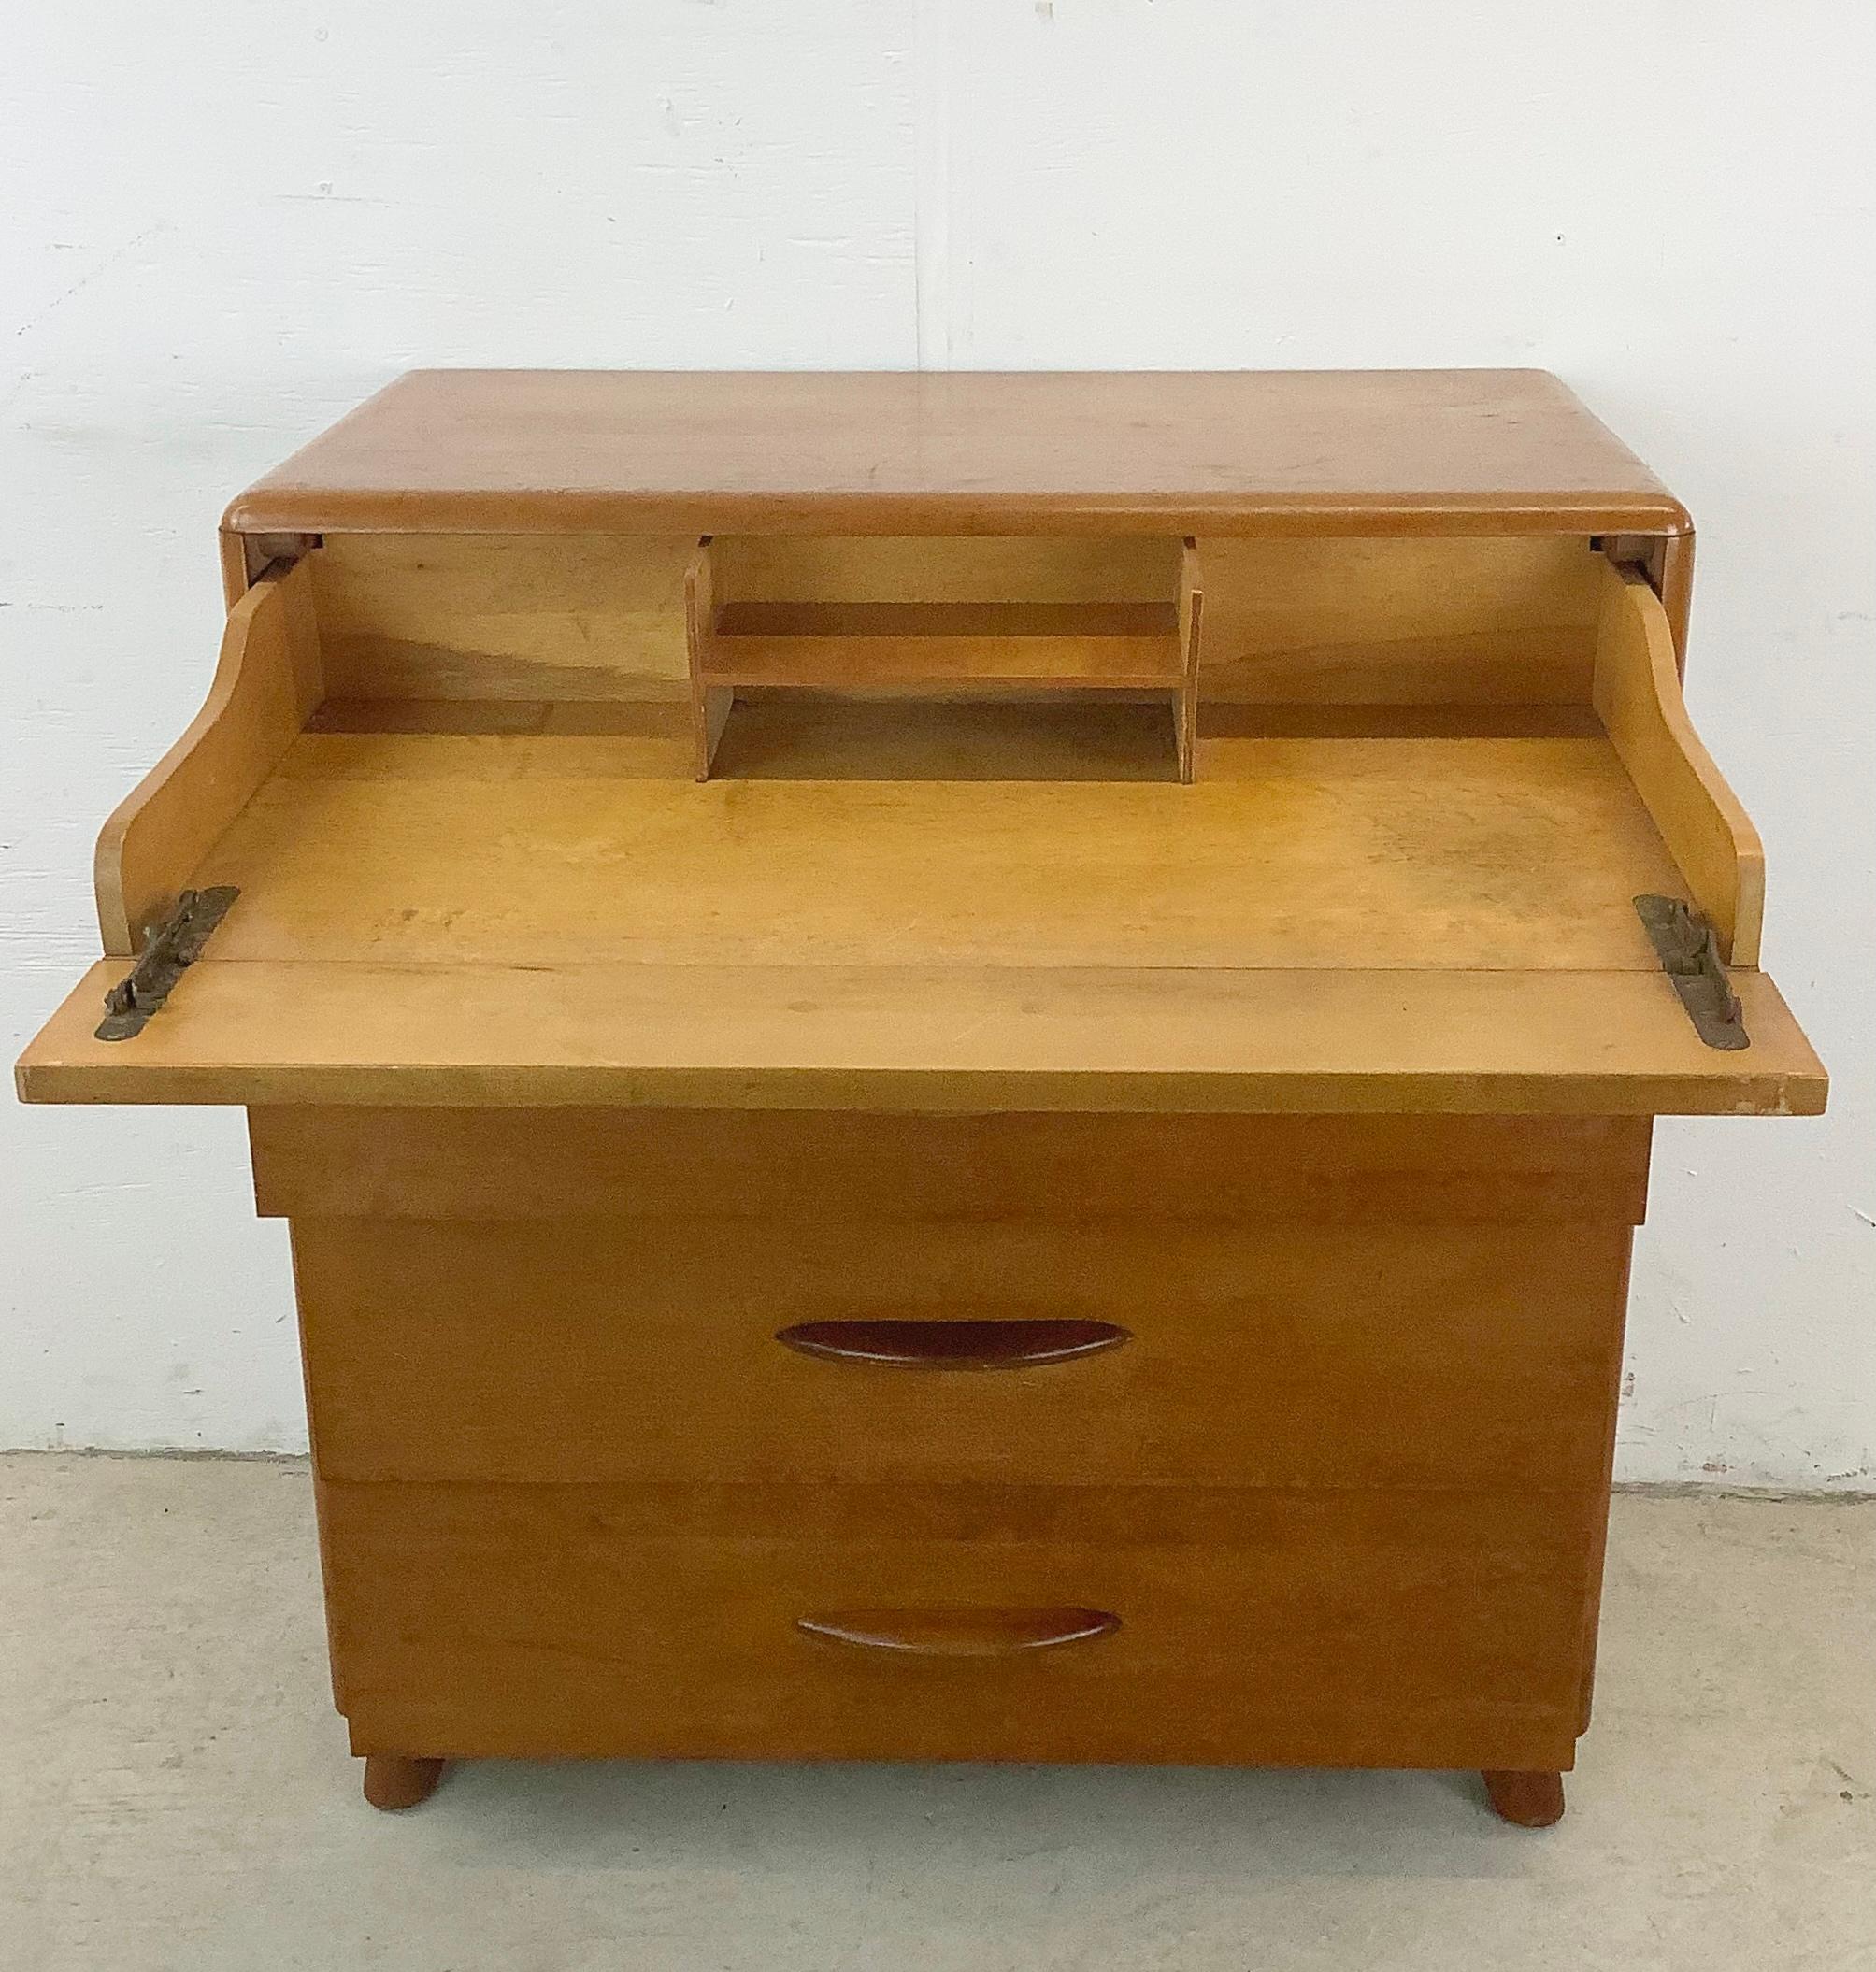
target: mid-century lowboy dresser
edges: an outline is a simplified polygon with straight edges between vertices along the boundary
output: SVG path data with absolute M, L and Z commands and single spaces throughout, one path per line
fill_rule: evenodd
M 448 1759 L 511 1755 L 1150 1761 L 1479 1769 L 1508 1819 L 1554 1821 L 1589 1709 L 1628 1264 L 1657 1113 L 1812 1114 L 1826 1079 L 1758 958 L 1763 863 L 1753 828 L 1690 728 L 1680 691 L 1694 539 L 1683 507 L 1554 380 L 1536 372 L 1218 375 L 693 375 L 428 372 L 402 379 L 233 504 L 222 537 L 229 621 L 202 714 L 105 828 L 95 871 L 105 953 L 20 1064 L 28 1101 L 246 1105 L 260 1212 L 289 1221 L 302 1326 L 336 1695 L 378 1806 L 422 1800 Z

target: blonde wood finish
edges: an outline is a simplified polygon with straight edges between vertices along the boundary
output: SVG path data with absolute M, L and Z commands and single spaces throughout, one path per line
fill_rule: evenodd
M 243 901 L 217 935 L 216 958 L 500 966 L 598 964 L 710 966 L 1393 968 L 1656 971 L 1658 963 L 1629 901 L 1638 891 L 1686 893 L 1673 861 L 1607 739 L 1216 739 L 1204 742 L 1198 784 L 725 779 L 692 785 L 680 750 L 634 736 L 306 735 L 194 872 L 195 881 L 239 884 Z
M 1592 1534 L 1592 1551 L 1587 1569 L 1587 1587 L 1583 1613 L 1583 1650 L 1578 1728 L 1580 1734 L 1588 1731 L 1593 1709 L 1597 1638 L 1606 1557 L 1607 1512 L 1599 1517 Z M 1611 1490 L 1618 1421 L 1616 1404 L 1612 1401 L 1604 1407 L 1601 1417 L 1602 1443 L 1598 1463 L 1597 1488 L 1606 1501 Z M 1629 1292 L 1629 1271 L 1626 1265 L 1615 1290 L 1617 1304 L 1625 1311 Z
M 718 629 L 729 645 L 729 655 L 719 653 L 719 664 L 740 669 L 744 642 L 764 637 L 780 642 L 810 637 L 834 644 L 855 638 L 925 642 L 939 658 L 954 645 L 967 651 L 1011 637 L 1040 645 L 1067 639 L 1094 643 L 1121 638 L 1157 645 L 1174 636 L 1177 606 L 1171 602 L 1029 601 L 1006 599 L 925 602 L 886 600 L 845 601 L 753 601 L 719 604 Z M 995 675 L 987 663 L 958 666 L 967 678 Z M 1068 676 L 1067 667 L 1056 667 L 1057 675 Z
M 1686 510 L 1554 377 L 1529 369 L 1382 372 L 764 374 L 428 371 L 404 377 L 232 503 L 226 523 L 238 530 L 836 534 L 1494 535 L 1685 532 Z
M 323 1482 L 318 1487 L 337 1694 L 358 1749 L 394 1745 L 433 1754 L 1111 1760 L 1559 1769 L 1572 1764 L 1582 1641 L 1580 1597 L 1598 1498 L 1506 1493 L 1007 1486 L 411 1486 Z M 1119 1618 L 1116 1632 L 1086 1646 L 965 1660 L 835 1647 L 800 1632 L 798 1619 L 832 1609 L 1089 1608 Z
M 1207 703 L 1368 705 L 1587 704 L 1594 661 L 1602 564 L 1582 538 L 1523 536 L 1458 540 L 1399 538 L 1202 539 L 1199 544 L 1209 597 L 1203 692 Z
M 1067 630 L 1038 624 L 1027 612 L 992 634 L 971 634 L 939 619 L 901 630 L 877 630 L 849 608 L 838 614 L 799 605 L 782 627 L 749 628 L 750 616 L 721 625 L 701 677 L 736 687 L 885 693 L 903 693 L 933 697 L 1074 691 L 1165 692 L 1181 687 L 1185 676 L 1172 607 L 1166 607 L 1163 629 L 1142 633 L 1133 627 L 1138 612 L 1130 608 L 1111 622 Z M 759 620 L 776 625 L 779 612 Z
M 707 782 L 734 700 L 734 686 L 710 682 L 715 666 L 717 599 L 713 541 L 708 536 L 698 541 L 686 568 L 683 591 L 694 754 L 695 779 Z
M 579 1105 L 934 1111 L 1300 1112 L 1595 1115 L 1820 1113 L 1827 1078 L 1770 979 L 1759 973 L 1734 975 L 1753 1047 L 1740 1054 L 1705 1048 L 1659 972 L 1095 971 L 467 965 L 220 961 L 212 953 L 193 966 L 134 1048 L 93 1039 L 104 993 L 122 974 L 122 963 L 95 965 L 19 1060 L 15 1078 L 22 1101 L 494 1106 Z
M 1195 773 L 1201 668 L 1204 601 L 1200 559 L 1196 542 L 1187 537 L 1181 547 L 1177 624 L 1180 679 L 1173 704 L 1179 780 L 1190 784 Z
M 1098 544 L 1058 542 L 909 543 L 890 537 L 881 541 L 809 539 L 795 557 L 745 539 L 703 542 L 687 588 L 693 713 L 699 779 L 708 779 L 723 723 L 738 691 L 807 692 L 946 700 L 1117 693 L 1163 698 L 1172 707 L 1177 779 L 1191 781 L 1196 736 L 1199 613 L 1196 550 L 1189 540 L 1159 595 L 1141 600 L 1128 594 L 1138 564 L 1169 561 L 1161 544 L 1120 545 L 1116 571 L 1089 583 L 1097 595 L 1062 593 Z M 903 575 L 909 594 L 881 593 L 884 581 Z M 772 575 L 784 595 L 764 595 L 758 584 Z
M 1639 572 L 1610 567 L 1603 574 L 1604 597 L 1593 699 L 1616 750 L 1678 864 L 1692 899 L 1714 921 L 1724 954 L 1734 966 L 1757 965 L 1764 894 L 1764 857 L 1756 831 L 1692 728 L 1681 692 L 1671 630 L 1663 606 Z
M 1606 1422 L 1619 1368 L 1628 1227 L 1611 1222 L 1332 1226 L 1224 1219 L 1181 1224 L 712 1217 L 706 1198 L 695 1216 L 521 1222 L 294 1219 L 294 1251 L 320 1472 L 352 1480 L 929 1482 L 1462 1487 L 1594 1493 L 1606 1484 Z M 1132 1335 L 1125 1347 L 995 1376 L 957 1377 L 811 1359 L 776 1338 L 793 1323 L 880 1317 L 922 1323 L 1047 1316 L 1117 1322 Z
M 1152 780 L 1167 779 L 1157 721 L 1137 716 L 1158 710 L 1132 697 L 1058 694 L 1018 706 L 992 699 L 835 697 L 811 692 L 789 698 L 751 696 L 732 747 L 740 778 L 808 780 Z M 648 771 L 658 760 L 679 758 L 691 732 L 689 708 L 656 701 L 366 700 L 327 698 L 309 719 L 313 735 L 610 735 L 637 739 L 643 750 L 630 771 Z M 1580 706 L 1223 705 L 1201 707 L 1201 733 L 1210 738 L 1601 738 L 1601 723 L 1587 702 Z
M 722 600 L 731 611 L 752 605 L 957 607 L 1000 601 L 1033 607 L 1103 607 L 1160 605 L 1175 592 L 1179 578 L 1179 542 L 1168 533 L 1088 536 L 933 535 L 819 536 L 794 535 L 723 535 L 716 537 L 723 581 Z
M 1588 704 L 1599 597 L 1598 563 L 1584 539 L 1537 536 L 1473 539 L 1211 537 L 1196 544 L 1212 608 L 1201 682 L 1209 704 Z M 681 694 L 686 675 L 683 578 L 695 542 L 667 536 L 333 534 L 312 558 L 332 696 L 387 707 L 403 699 L 581 704 L 668 700 Z M 903 637 L 950 612 L 999 605 L 1032 634 L 1053 610 L 1056 635 L 1072 627 L 1072 615 L 1161 607 L 1181 590 L 1181 543 L 1171 536 L 864 537 L 714 536 L 715 600 L 726 626 L 753 632 L 793 605 L 797 636 L 813 612 L 849 636 L 858 614 L 874 613 L 874 636 Z M 984 650 L 975 668 L 998 669 L 995 649 Z M 983 636 L 1008 630 L 981 617 Z
M 458 536 L 421 533 L 328 534 L 310 560 L 330 694 L 335 697 L 382 701 L 401 698 L 589 701 L 683 698 L 687 675 L 683 585 L 695 535 Z
M 1696 545 L 1695 534 L 1689 533 L 1660 537 L 1654 552 L 1654 580 L 1669 622 L 1675 647 L 1677 674 L 1684 676 L 1688 644 Z
M 224 606 L 230 612 L 251 585 L 248 560 L 247 536 L 224 525 L 218 534 L 218 546 Z
M 208 695 L 191 726 L 107 821 L 97 843 L 94 863 L 98 912 L 105 951 L 122 958 L 137 951 L 147 928 L 169 908 L 214 842 L 286 752 L 322 693 L 320 647 L 308 596 L 308 577 L 303 563 L 265 574 L 233 606 Z
M 1137 1115 L 1119 1113 L 906 1115 L 780 1110 L 368 1108 L 280 1107 L 249 1111 L 257 1205 L 261 1215 L 317 1219 L 521 1220 L 691 1217 L 704 1209 L 723 1220 L 1169 1226 L 1226 1220 L 1344 1225 L 1641 1222 L 1646 1203 L 1651 1123 L 1640 1117 Z

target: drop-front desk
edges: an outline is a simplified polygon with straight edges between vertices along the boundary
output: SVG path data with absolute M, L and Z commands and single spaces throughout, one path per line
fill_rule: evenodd
M 1693 557 L 1686 512 L 1556 381 L 1539 373 L 830 376 L 426 372 L 401 379 L 234 503 L 222 537 L 229 621 L 202 714 L 106 826 L 95 866 L 105 954 L 22 1058 L 28 1101 L 246 1105 L 260 1212 L 289 1221 L 303 1335 L 336 1696 L 378 1806 L 422 1800 L 449 1758 L 581 1755 L 1230 1763 L 1478 1769 L 1509 1820 L 1554 1821 L 1589 1707 L 1628 1261 L 1657 1113 L 1812 1114 L 1826 1078 L 1758 957 L 1763 865 L 1754 829 L 1688 724 L 1678 680 Z

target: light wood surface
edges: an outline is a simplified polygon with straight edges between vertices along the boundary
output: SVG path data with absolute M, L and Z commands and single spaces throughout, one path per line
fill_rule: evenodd
M 526 1223 L 294 1219 L 292 1231 L 318 1464 L 324 1478 L 361 1480 L 801 1482 L 1167 1483 L 1517 1488 L 1593 1493 L 1604 1480 L 1605 1420 L 1618 1373 L 1629 1229 L 1617 1223 L 1315 1226 L 1225 1220 L 1169 1226 L 712 1217 L 707 1198 L 691 1216 Z M 794 1323 L 880 1317 L 924 1324 L 1046 1316 L 1121 1324 L 1132 1340 L 1071 1361 L 973 1377 L 811 1358 L 776 1339 Z
M 1122 694 L 1097 697 L 1059 693 L 1019 704 L 993 700 L 863 698 L 808 693 L 792 699 L 749 694 L 733 748 L 740 778 L 797 779 L 1094 780 L 1108 782 L 1167 779 L 1156 707 Z M 1200 736 L 1207 738 L 1602 738 L 1605 731 L 1587 701 L 1581 705 L 1210 704 L 1200 707 Z M 319 734 L 624 735 L 680 759 L 676 739 L 689 735 L 687 708 L 652 701 L 360 700 L 328 698 L 308 720 L 308 732 Z
M 1605 565 L 1583 539 L 1538 536 L 1455 539 L 1308 537 L 1251 540 L 1212 536 L 1199 540 L 1208 611 L 1203 686 L 1206 703 L 1587 704 Z
M 1157 1226 L 1231 1220 L 1319 1224 L 1641 1222 L 1646 1201 L 1651 1125 L 1635 1117 L 1146 1115 L 1113 1113 L 908 1115 L 775 1110 L 381 1108 L 285 1107 L 249 1111 L 258 1210 L 265 1216 L 330 1219 L 514 1220 L 715 1216 L 719 1219 L 1136 1224 Z
M 224 524 L 218 532 L 218 550 L 224 606 L 230 612 L 251 585 L 251 572 L 248 565 L 249 537 Z
M 1696 536 L 1691 532 L 1660 537 L 1654 550 L 1655 579 L 1674 640 L 1677 674 L 1684 676 L 1690 624 L 1696 547 Z
M 705 536 L 695 545 L 686 566 L 683 588 L 688 686 L 691 707 L 694 778 L 699 782 L 707 781 L 735 699 L 734 686 L 711 680 L 716 666 L 718 602 L 716 556 L 713 539 Z
M 740 779 L 1149 781 L 1167 779 L 1156 707 L 1129 697 L 1055 693 L 1019 704 L 938 696 L 917 702 L 806 693 L 790 700 L 750 693 L 733 748 Z M 1203 738 L 1603 738 L 1605 730 L 1587 701 L 1581 705 L 1209 704 L 1199 709 Z M 680 760 L 676 738 L 688 735 L 688 710 L 673 703 L 646 701 L 360 700 L 327 698 L 308 722 L 312 734 L 537 735 L 623 736 L 645 742 L 647 759 L 662 752 Z
M 1378 372 L 768 374 L 428 371 L 404 377 L 233 502 L 226 519 L 237 530 L 885 534 L 1070 534 L 1087 532 L 1385 534 L 1682 533 L 1685 509 L 1554 377 L 1531 369 Z
M 716 626 L 732 650 L 718 653 L 717 663 L 734 668 L 739 641 L 752 638 L 839 640 L 863 637 L 887 641 L 919 638 L 930 641 L 939 655 L 952 643 L 989 644 L 1002 639 L 1169 640 L 1176 635 L 1177 605 L 1164 598 L 1144 602 L 983 600 L 924 602 L 894 601 L 752 601 L 720 603 Z
M 1753 1046 L 1735 1054 L 1706 1048 L 1659 972 L 1215 971 L 1132 969 L 1053 974 L 1031 969 L 481 965 L 218 961 L 212 954 L 194 965 L 134 1047 L 96 1041 L 92 1033 L 122 962 L 95 965 L 19 1060 L 15 1079 L 23 1101 L 510 1106 L 605 1105 L 925 1111 L 1063 1110 L 1636 1115 L 1820 1113 L 1827 1079 L 1770 979 L 1760 973 L 1734 975 Z
M 669 746 L 627 736 L 398 736 L 307 735 L 195 871 L 197 882 L 239 884 L 243 898 L 217 935 L 216 958 L 497 965 L 595 963 L 707 965 L 1448 967 L 1656 970 L 1657 962 L 1629 901 L 1640 891 L 1684 894 L 1678 871 L 1605 740 L 1206 740 L 1197 785 L 1085 783 L 676 779 Z
M 975 555 L 955 552 L 970 543 L 808 539 L 809 552 L 793 560 L 745 537 L 703 540 L 686 587 L 696 779 L 708 779 L 737 692 L 915 697 L 929 701 L 1118 693 L 1161 697 L 1172 709 L 1176 779 L 1193 779 L 1201 596 L 1196 546 L 1185 542 L 1175 567 L 1161 543 L 1153 556 L 1119 552 L 1115 571 L 1090 584 L 1096 595 L 1063 593 L 1095 543 L 988 539 Z M 1165 586 L 1148 599 L 1099 599 L 1130 590 L 1142 563 L 1161 564 Z M 882 593 L 888 580 L 902 572 L 910 595 Z M 759 585 L 772 574 L 783 595 L 765 595 Z
M 338 698 L 395 699 L 403 697 L 579 701 L 682 696 L 687 671 L 682 583 L 695 536 L 455 536 L 434 533 L 331 534 L 308 557 L 330 694 Z
M 105 823 L 95 850 L 94 875 L 103 947 L 107 955 L 127 956 L 140 950 L 147 928 L 169 909 L 211 845 L 240 811 L 294 740 L 322 693 L 320 647 L 309 604 L 305 565 L 265 574 L 231 610 L 208 695 L 190 727 Z
M 1544 1494 L 1177 1488 L 413 1486 L 320 1483 L 319 1497 L 337 1696 L 359 1751 L 395 1746 L 428 1754 L 1142 1760 L 1396 1766 L 1565 1768 L 1573 1761 L 1582 1643 L 1582 1571 L 1599 1502 Z M 1092 1645 L 962 1661 L 837 1648 L 798 1631 L 801 1615 L 843 1608 L 1089 1608 L 1118 1616 L 1120 1628 Z
M 732 610 L 752 604 L 937 607 L 979 605 L 997 599 L 1029 607 L 1158 606 L 1176 591 L 1180 542 L 1168 531 L 1156 534 L 1084 536 L 952 535 L 884 536 L 719 535 L 715 539 L 723 574 L 723 600 Z
M 1764 856 L 1757 832 L 1705 749 L 1688 718 L 1676 669 L 1672 635 L 1662 605 L 1639 573 L 1610 568 L 1603 575 L 1604 599 L 1594 689 L 1594 704 L 1615 749 L 1682 871 L 1690 898 L 1715 922 L 1723 953 L 1733 966 L 1757 965 L 1764 897 Z
M 1034 627 L 1032 619 L 988 635 L 969 635 L 940 620 L 902 631 L 876 631 L 848 609 L 838 616 L 803 607 L 794 611 L 785 628 L 752 629 L 747 616 L 722 627 L 703 675 L 707 680 L 737 686 L 809 688 L 844 692 L 906 692 L 937 698 L 949 689 L 971 694 L 1072 690 L 1166 691 L 1182 682 L 1184 670 L 1172 607 L 1167 606 L 1163 629 L 1140 634 L 1129 628 L 1134 613 L 1077 632 Z
M 1583 539 L 1538 536 L 1469 539 L 1206 538 L 1196 550 L 1210 611 L 1202 682 L 1209 703 L 1588 704 L 1599 601 L 1599 561 Z M 523 699 L 573 706 L 676 698 L 686 675 L 683 571 L 695 541 L 683 536 L 332 534 L 310 557 L 331 696 L 388 706 L 410 697 L 500 705 Z M 764 611 L 847 612 L 839 635 L 870 612 L 875 635 L 907 636 L 912 617 L 976 610 L 984 634 L 999 606 L 1033 632 L 1051 611 L 1060 635 L 1078 614 L 1160 608 L 1181 589 L 1180 542 L 1172 536 L 863 537 L 716 536 L 711 544 L 718 604 L 731 628 L 759 630 Z
M 1195 776 L 1205 617 L 1204 576 L 1196 542 L 1188 537 L 1181 544 L 1176 622 L 1178 681 L 1172 701 L 1178 775 L 1181 783 L 1190 783 Z

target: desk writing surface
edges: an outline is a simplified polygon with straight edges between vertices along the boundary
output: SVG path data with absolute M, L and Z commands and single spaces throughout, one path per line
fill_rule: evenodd
M 239 885 L 243 900 L 216 936 L 218 959 L 380 961 L 409 964 L 1098 967 L 1443 967 L 1641 970 L 1658 965 L 1629 901 L 1640 891 L 1681 892 L 1679 875 L 1607 742 L 1591 738 L 1210 740 L 1199 782 L 680 779 L 667 742 L 624 736 L 306 735 L 196 872 L 201 883 Z
M 917 740 L 879 741 L 899 777 L 869 779 L 851 725 L 840 727 L 850 779 L 685 779 L 683 741 L 667 709 L 650 708 L 623 734 L 306 733 L 195 871 L 243 893 L 164 1011 L 129 1048 L 93 1040 L 96 998 L 119 968 L 101 966 L 27 1056 L 21 1085 L 40 1099 L 383 1103 L 669 1103 L 717 1106 L 1611 1113 L 1815 1108 L 1823 1075 L 1769 979 L 1739 976 L 1754 1047 L 1742 1056 L 1703 1047 L 1654 958 L 1629 899 L 1643 889 L 1684 894 L 1677 869 L 1605 737 L 1207 738 L 1199 781 L 921 778 Z

